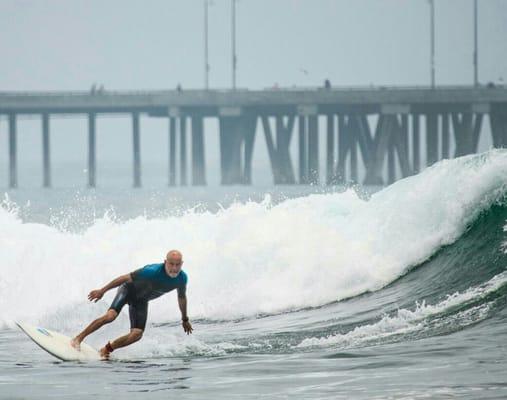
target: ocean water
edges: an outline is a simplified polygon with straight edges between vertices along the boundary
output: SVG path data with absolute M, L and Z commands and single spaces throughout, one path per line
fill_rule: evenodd
M 250 187 L 163 189 L 21 189 L 5 193 L 0 213 L 0 399 L 50 398 L 108 398 L 333 399 L 507 399 L 507 150 L 492 150 L 485 153 L 437 163 L 419 174 L 376 191 L 359 187 L 325 189 L 318 187 Z M 189 337 L 182 331 L 174 292 L 150 303 L 148 327 L 141 342 L 117 351 L 109 362 L 60 362 L 38 348 L 13 324 L 17 319 L 73 335 L 109 307 L 115 291 L 110 291 L 98 304 L 86 302 L 87 293 L 116 277 L 145 264 L 160 261 L 170 247 L 182 250 L 189 279 L 188 292 L 189 314 L 195 330 Z M 129 330 L 128 316 L 125 309 L 117 320 L 89 337 L 86 342 L 97 347 Z

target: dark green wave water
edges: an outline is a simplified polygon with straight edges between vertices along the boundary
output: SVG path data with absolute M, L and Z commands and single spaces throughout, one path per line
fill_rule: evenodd
M 507 219 L 507 205 L 495 205 L 480 215 L 461 237 L 453 244 L 442 248 L 427 261 L 411 270 L 393 283 L 377 292 L 370 293 L 328 307 L 330 312 L 339 312 L 349 307 L 348 316 L 336 326 L 328 328 L 326 334 L 337 330 L 343 333 L 364 325 L 373 324 L 379 319 L 379 314 L 393 316 L 400 310 L 415 310 L 417 305 L 435 306 L 434 312 L 423 313 L 420 320 L 416 318 L 416 322 L 422 322 L 425 326 L 406 335 L 402 335 L 395 340 L 406 340 L 422 336 L 447 334 L 471 326 L 476 323 L 487 323 L 488 319 L 504 308 L 507 302 L 507 281 L 504 275 L 507 268 L 507 255 L 504 250 L 505 234 L 504 229 Z M 448 305 L 442 304 L 453 295 L 457 297 L 455 302 L 449 301 Z

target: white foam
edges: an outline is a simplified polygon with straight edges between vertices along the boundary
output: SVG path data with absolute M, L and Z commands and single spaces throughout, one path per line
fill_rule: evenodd
M 339 194 L 316 195 L 290 200 L 272 207 L 268 197 L 263 203 L 235 204 L 216 213 L 190 211 L 183 216 L 153 219 L 142 216 L 120 223 L 107 216 L 99 219 L 82 233 L 68 233 L 51 226 L 23 222 L 13 211 L 0 208 L 0 320 L 4 322 L 20 319 L 36 322 L 69 306 L 76 311 L 76 320 L 86 319 L 91 306 L 86 302 L 87 293 L 118 276 L 148 263 L 159 262 L 170 247 L 183 250 L 189 281 L 188 293 L 190 317 L 219 318 L 225 319 L 319 305 L 380 288 L 396 279 L 410 267 L 427 259 L 442 245 L 453 242 L 476 216 L 506 193 L 507 171 L 507 151 L 494 150 L 481 155 L 440 162 L 419 175 L 398 182 L 377 193 L 368 201 L 362 200 L 352 190 Z M 176 299 L 174 293 L 154 301 L 150 307 L 150 322 L 160 322 L 179 318 Z M 106 309 L 114 294 L 110 292 L 96 309 Z

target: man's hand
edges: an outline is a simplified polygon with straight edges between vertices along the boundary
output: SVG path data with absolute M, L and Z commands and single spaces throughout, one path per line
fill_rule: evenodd
M 184 330 L 187 335 L 191 334 L 193 331 L 192 325 L 190 323 L 187 318 L 187 320 L 182 320 L 182 326 Z
M 101 289 L 97 289 L 99 290 L 93 290 L 89 293 L 88 298 L 89 301 L 93 301 L 96 302 L 102 298 L 105 292 Z

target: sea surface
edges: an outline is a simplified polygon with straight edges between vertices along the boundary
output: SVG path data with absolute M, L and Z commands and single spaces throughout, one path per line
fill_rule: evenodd
M 298 186 L 282 187 L 121 188 L 82 189 L 59 187 L 48 190 L 30 187 L 4 191 L 0 213 L 0 399 L 169 399 L 506 399 L 507 389 L 507 150 L 492 150 L 485 153 L 439 162 L 425 171 L 384 188 Z M 166 251 L 173 248 L 182 250 L 189 279 L 187 294 L 194 333 L 187 337 L 181 327 L 175 292 L 150 302 L 149 321 L 142 341 L 114 352 L 110 362 L 60 362 L 39 348 L 16 327 L 14 321 L 24 321 L 73 336 L 108 307 L 115 293 L 111 290 L 99 303 L 88 303 L 87 292 L 145 264 L 162 261 Z M 86 342 L 97 348 L 129 330 L 128 315 L 125 309 L 117 320 L 89 337 Z

